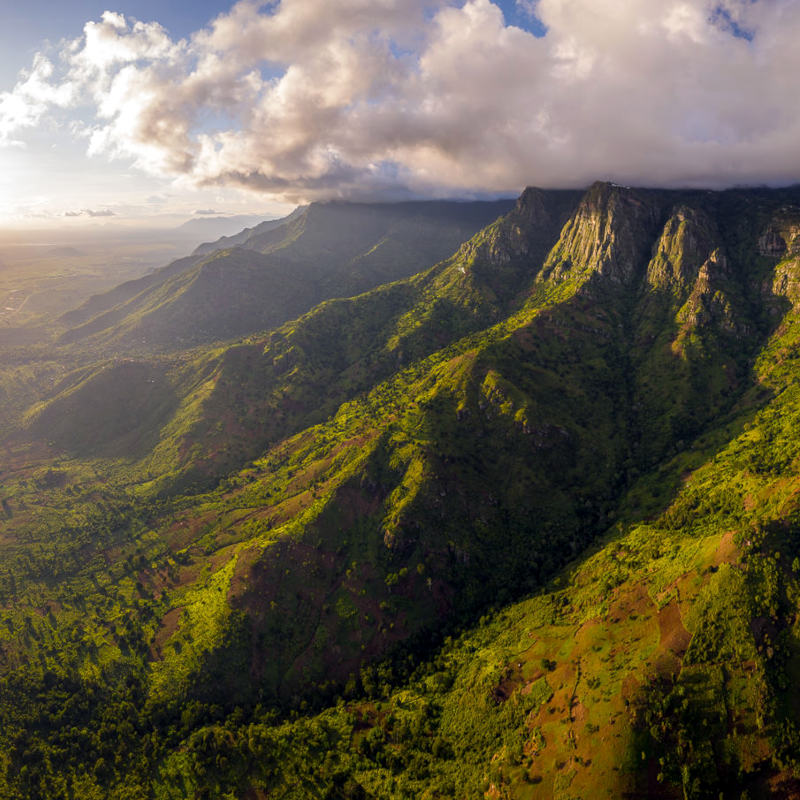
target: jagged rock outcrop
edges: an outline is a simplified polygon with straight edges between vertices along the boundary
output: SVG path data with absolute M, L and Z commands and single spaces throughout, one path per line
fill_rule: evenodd
M 757 248 L 760 255 L 772 258 L 781 258 L 792 255 L 800 255 L 800 209 L 791 205 L 782 207 L 771 218 L 768 224 L 758 238 Z
M 612 284 L 627 284 L 647 261 L 654 232 L 661 215 L 659 196 L 606 183 L 596 183 L 588 190 L 577 210 L 564 229 L 560 240 L 545 262 L 540 279 L 558 283 L 568 279 L 583 280 L 596 276 Z
M 792 304 L 797 305 L 800 300 L 800 259 L 796 259 L 786 260 L 777 267 L 772 281 L 766 281 L 765 294 L 772 294 L 787 298 Z
M 703 210 L 681 205 L 671 213 L 653 249 L 653 255 L 646 269 L 646 284 L 649 289 L 662 290 L 679 297 L 688 292 L 703 265 L 720 242 L 719 235 L 711 219 Z
M 786 242 L 778 230 L 771 226 L 759 237 L 758 244 L 758 250 L 761 255 L 771 257 L 782 257 L 787 250 L 787 246 Z
M 728 259 L 720 248 L 716 248 L 709 256 L 700 269 L 691 294 L 677 317 L 685 328 L 698 328 L 713 324 L 717 329 L 733 334 L 747 334 L 749 327 L 745 320 L 735 314 L 730 295 L 731 274 Z
M 656 730 L 681 739 L 700 718 L 703 749 L 683 750 L 694 781 L 717 769 L 741 780 L 739 753 L 759 751 L 747 786 L 720 784 L 708 797 L 766 786 L 774 726 L 761 701 L 786 684 L 786 654 L 800 652 L 796 624 L 799 471 L 798 414 L 800 259 L 796 255 L 800 190 L 711 192 L 643 190 L 598 183 L 583 195 L 527 189 L 511 211 L 482 229 L 458 252 L 414 275 L 353 297 L 326 301 L 274 331 L 174 356 L 98 363 L 72 346 L 65 352 L 80 368 L 43 393 L 3 466 L 1 588 L 5 613 L 0 661 L 20 670 L 2 685 L 6 714 L 0 732 L 0 789 L 2 797 L 56 796 L 3 766 L 68 761 L 75 767 L 63 795 L 147 796 L 147 789 L 115 792 L 101 782 L 112 763 L 126 782 L 135 760 L 158 773 L 168 795 L 184 771 L 193 795 L 286 795 L 271 776 L 294 748 L 291 725 L 310 746 L 298 769 L 325 759 L 325 783 L 297 783 L 297 795 L 360 796 L 359 784 L 340 781 L 345 767 L 394 793 L 401 775 L 419 774 L 402 795 L 480 796 L 502 767 L 524 796 L 553 797 L 551 778 L 571 758 L 586 780 L 568 788 L 588 798 L 597 785 L 587 757 L 599 718 L 634 735 L 616 752 L 619 766 L 634 751 L 644 783 L 606 790 L 605 796 L 644 796 L 667 748 L 662 739 L 642 750 L 640 689 L 654 676 Z M 180 324 L 207 332 L 225 291 L 239 318 L 259 283 L 266 255 L 241 248 L 192 264 L 181 288 L 207 292 Z M 529 591 L 534 599 L 496 618 L 496 654 L 486 657 L 487 628 L 417 673 L 421 689 L 393 694 L 388 667 L 368 664 L 409 646 L 397 664 L 404 671 L 449 632 Z M 457 758 L 432 733 L 461 718 L 473 682 L 487 746 L 469 789 L 431 779 L 441 755 L 457 777 L 477 740 L 450 729 L 467 743 Z M 348 700 L 316 720 L 248 716 L 273 702 L 300 711 L 343 690 Z M 452 660 L 459 672 L 449 712 L 429 700 Z M 174 325 L 178 283 L 163 283 L 164 318 Z M 158 743 L 143 724 L 119 725 L 144 707 L 162 737 Z M 659 792 L 678 795 L 684 774 L 674 762 Z M 269 769 L 248 786 L 237 778 L 244 761 Z M 419 754 L 403 759 L 413 707 Z M 237 779 L 219 791 L 204 781 L 228 768 Z M 320 230 L 303 252 L 316 258 L 331 240 Z M 96 749 L 110 736 L 120 760 L 98 759 Z M 148 760 L 151 746 L 175 759 L 169 770 Z M 80 716 L 51 714 L 78 695 Z M 679 707 L 692 710 L 676 727 L 660 725 Z M 356 716 L 359 674 L 369 696 Z M 594 686 L 595 667 L 617 683 Z M 127 330 L 106 318 L 114 343 Z M 329 758 L 331 740 L 340 740 L 341 759 Z M 288 743 L 272 755 L 276 729 Z M 630 657 L 624 671 L 606 661 Z M 507 726 L 520 728 L 513 749 Z M 250 744 L 265 739 L 262 759 Z
M 577 193 L 567 193 L 545 192 L 537 188 L 527 187 L 519 198 L 513 210 L 507 214 L 491 235 L 482 241 L 465 243 L 462 251 L 468 258 L 483 259 L 501 265 L 517 259 L 534 255 L 544 242 L 559 230 L 565 221 L 565 205 L 569 205 L 571 199 L 577 201 Z

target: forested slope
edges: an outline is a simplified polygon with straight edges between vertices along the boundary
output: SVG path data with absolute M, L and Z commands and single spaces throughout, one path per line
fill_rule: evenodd
M 797 360 L 800 194 L 789 191 L 669 192 L 596 184 L 581 197 L 526 190 L 514 209 L 428 271 L 352 298 L 330 301 L 273 331 L 221 348 L 84 368 L 27 411 L 26 427 L 6 442 L 3 491 L 2 670 L 0 797 L 622 797 L 790 797 L 796 790 L 798 637 L 798 517 Z M 125 393 L 135 424 L 109 414 L 96 399 L 130 378 L 142 391 Z

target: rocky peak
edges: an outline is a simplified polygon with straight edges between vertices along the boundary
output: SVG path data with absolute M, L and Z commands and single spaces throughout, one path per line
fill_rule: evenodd
M 633 191 L 627 187 L 623 187 L 606 181 L 595 181 L 587 190 L 583 197 L 581 205 L 592 211 L 602 212 L 606 208 L 613 197 L 618 194 Z
M 653 254 L 647 269 L 646 283 L 649 288 L 666 290 L 679 295 L 684 294 L 693 283 L 711 255 L 713 251 L 718 250 L 720 242 L 719 235 L 713 222 L 704 211 L 682 204 L 671 213 L 653 250 Z
M 535 241 L 541 236 L 542 232 L 552 229 L 553 220 L 547 208 L 544 193 L 539 189 L 528 187 L 518 199 L 515 208 L 506 216 L 488 245 L 486 254 L 491 261 L 504 263 L 529 254 Z
M 577 199 L 577 193 L 544 190 L 534 187 L 527 187 L 522 193 L 511 211 L 483 232 L 463 245 L 460 252 L 461 260 L 473 264 L 476 260 L 487 264 L 504 265 L 520 260 L 533 261 L 542 259 L 555 240 L 567 214 L 573 209 Z
M 627 284 L 647 261 L 652 237 L 660 215 L 659 204 L 655 194 L 607 183 L 595 183 L 585 194 L 575 213 L 562 230 L 561 238 L 549 255 L 541 277 L 557 282 L 571 278 L 586 278 L 598 276 L 613 284 Z
M 550 221 L 550 215 L 547 209 L 546 196 L 543 190 L 536 187 L 526 187 L 516 202 L 515 208 L 511 213 L 515 215 L 522 221 L 535 224 L 541 222 Z
M 716 248 L 709 255 L 700 268 L 692 291 L 678 315 L 678 320 L 682 325 L 682 334 L 686 335 L 689 331 L 711 326 L 730 334 L 744 335 L 748 333 L 749 327 L 746 315 L 739 306 L 737 312 L 737 292 L 733 282 L 728 260 L 721 248 Z
M 730 277 L 729 265 L 728 260 L 721 248 L 716 248 L 708 257 L 700 269 L 698 276 L 698 282 L 706 281 L 709 285 L 716 280 Z

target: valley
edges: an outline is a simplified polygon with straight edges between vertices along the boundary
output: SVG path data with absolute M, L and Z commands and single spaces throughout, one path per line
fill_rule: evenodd
M 0 798 L 442 798 L 793 797 L 798 790 L 800 740 L 794 720 L 800 664 L 800 584 L 797 342 L 800 330 L 800 193 L 797 189 L 706 191 L 638 189 L 597 182 L 584 192 L 526 189 L 516 201 L 309 205 L 141 275 L 129 274 L 67 309 L 38 307 L 18 282 L 2 290 L 16 336 L 0 342 Z

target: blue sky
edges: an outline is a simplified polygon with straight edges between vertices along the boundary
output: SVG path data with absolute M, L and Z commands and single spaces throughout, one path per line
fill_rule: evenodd
M 800 4 L 794 0 L 437 0 L 281 0 L 269 4 L 140 0 L 36 0 L 0 9 L 0 225 L 86 225 L 163 220 L 210 208 L 224 213 L 275 213 L 299 202 L 337 197 L 384 199 L 414 196 L 487 196 L 518 193 L 526 184 L 578 187 L 600 178 L 628 184 L 717 187 L 746 184 L 784 184 L 800 181 L 800 109 L 786 99 L 797 96 L 800 68 Z
M 79 38 L 87 21 L 100 19 L 104 11 L 111 10 L 145 22 L 157 21 L 176 39 L 189 37 L 219 15 L 230 11 L 233 2 L 213 0 L 122 0 L 118 2 L 103 0 L 28 0 L 21 3 L 4 3 L 0 15 L 0 91 L 13 89 L 21 70 L 29 68 L 37 53 L 42 52 L 51 57 L 61 41 Z M 0 164 L 4 169 L 6 186 L 19 185 L 20 180 L 36 171 L 45 172 L 54 185 L 62 178 L 69 186 L 77 172 L 87 178 L 84 188 L 90 188 L 93 196 L 84 201 L 91 205 L 120 187 L 120 174 L 116 169 L 98 168 L 97 162 L 86 158 L 85 144 L 62 137 L 38 136 L 34 131 L 28 142 L 27 152 L 0 153 Z M 264 207 L 276 211 L 285 210 L 280 203 L 266 203 L 250 198 L 231 204 L 231 197 L 206 192 L 196 198 L 199 205 L 221 205 L 232 212 L 245 212 Z M 122 183 L 132 188 L 136 195 L 147 194 L 151 201 L 161 194 L 168 201 L 171 196 L 170 187 L 158 181 L 127 171 L 122 173 Z M 544 32 L 542 26 L 513 0 L 498 2 L 508 23 L 526 28 L 539 36 Z M 32 195 L 32 205 L 27 212 L 36 224 L 46 218 L 48 211 L 39 212 L 43 198 L 41 193 Z M 215 112 L 207 112 L 206 120 L 217 118 Z M 185 205 L 178 214 L 184 215 L 191 210 Z M 162 204 L 150 202 L 151 206 L 162 208 Z M 64 212 L 74 215 L 74 208 Z M 76 207 L 82 203 L 76 196 Z M 83 221 L 93 219 L 87 215 Z
M 45 40 L 56 42 L 63 38 L 73 38 L 80 35 L 86 21 L 99 19 L 105 10 L 118 11 L 145 21 L 157 20 L 178 38 L 189 35 L 218 14 L 229 10 L 231 3 L 214 0 L 115 0 L 23 0 L 19 2 L 3 0 L 0 13 L 0 64 L 4 84 L 14 77 L 19 69 L 27 65 Z
M 38 52 L 54 59 L 61 42 L 81 37 L 86 22 L 100 20 L 104 11 L 111 10 L 144 22 L 156 21 L 165 28 L 173 40 L 189 37 L 232 8 L 233 2 L 214 0 L 121 0 L 117 2 L 105 0 L 29 0 L 23 3 L 5 4 L 0 13 L 0 91 L 10 91 L 23 70 L 29 69 Z M 113 195 L 118 201 L 123 187 L 140 199 L 131 201 L 161 212 L 175 199 L 174 187 L 167 181 L 160 181 L 131 170 L 110 167 L 87 157 L 85 143 L 46 131 L 32 130 L 27 137 L 25 150 L 0 152 L 0 162 L 7 193 L 30 176 L 35 189 L 41 189 L 34 173 L 47 175 L 47 183 L 55 188 L 60 183 L 73 187 L 75 175 L 82 175 L 80 196 L 71 205 L 65 197 L 61 203 L 68 220 L 75 225 L 76 210 L 80 205 L 107 206 L 101 198 Z M 275 212 L 285 210 L 281 202 L 264 202 L 252 197 L 233 197 L 223 189 L 215 192 L 195 192 L 198 206 L 217 206 L 232 213 L 248 212 L 263 207 Z M 496 4 L 502 9 L 507 24 L 523 27 L 537 35 L 545 33 L 540 23 L 514 0 L 502 0 Z M 24 212 L 36 225 L 45 221 L 52 212 L 43 191 L 34 191 Z M 226 121 L 226 115 L 206 110 L 198 130 L 212 129 L 217 120 Z M 177 214 L 184 216 L 192 211 L 184 201 Z M 89 223 L 96 218 L 86 213 L 79 221 Z M 261 66 L 263 75 L 282 74 Z M 123 216 L 132 213 L 132 208 L 122 208 L 119 213 Z
M 7 88 L 21 68 L 27 65 L 46 40 L 53 42 L 79 36 L 86 21 L 99 19 L 105 10 L 117 11 L 144 21 L 156 20 L 166 28 L 173 37 L 180 38 L 188 36 L 205 25 L 219 14 L 229 11 L 233 3 L 216 0 L 119 0 L 27 0 L 20 2 L 3 0 L 0 14 L 0 88 Z M 544 32 L 542 27 L 513 0 L 503 0 L 497 3 L 503 10 L 506 20 L 511 24 L 527 28 L 538 33 Z

